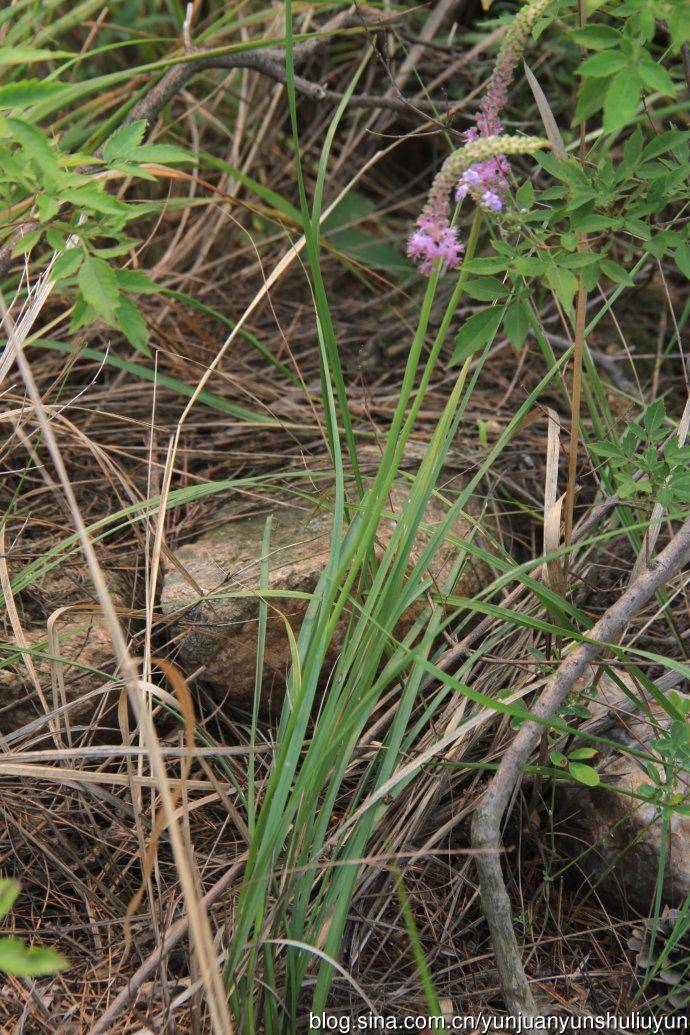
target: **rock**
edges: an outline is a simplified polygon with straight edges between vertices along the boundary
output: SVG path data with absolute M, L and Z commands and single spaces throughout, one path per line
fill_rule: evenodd
M 653 901 L 661 855 L 663 830 L 658 804 L 639 798 L 640 788 L 652 783 L 642 761 L 628 754 L 604 749 L 596 766 L 602 782 L 615 787 L 615 791 L 602 787 L 564 786 L 558 795 L 560 827 L 567 826 L 569 835 L 561 841 L 578 860 L 578 865 L 603 895 L 627 901 L 646 915 Z M 651 716 L 639 709 L 611 678 L 604 676 L 600 682 L 596 703 L 591 707 L 592 719 L 585 723 L 585 727 L 622 745 L 656 753 L 651 743 L 668 733 L 670 721 L 666 712 L 651 698 L 647 702 Z M 663 895 L 667 903 L 680 905 L 690 891 L 690 816 L 677 811 L 671 815 L 666 838 Z M 688 777 L 681 772 L 679 793 L 686 807 L 690 802 Z M 641 693 L 625 673 L 616 673 L 639 700 Z M 663 770 L 656 766 L 660 781 L 664 779 Z M 581 855 L 589 845 L 593 849 L 585 855 Z
M 51 710 L 64 704 L 59 682 L 61 673 L 66 702 L 74 701 L 107 682 L 107 676 L 78 667 L 74 663 L 107 672 L 113 668 L 113 657 L 110 638 L 101 617 L 90 615 L 57 623 L 59 663 L 41 655 L 54 655 L 48 643 L 48 634 L 45 627 L 24 629 L 28 647 L 39 649 L 40 653 L 32 655 L 34 667 L 45 698 Z M 26 666 L 22 658 L 18 656 L 11 666 L 0 670 L 0 733 L 6 734 L 14 731 L 45 713 Z M 68 711 L 70 724 L 85 721 L 94 711 L 99 702 L 90 699 Z
M 74 702 L 107 682 L 107 674 L 115 668 L 111 641 L 97 607 L 93 588 L 85 564 L 79 558 L 69 560 L 37 578 L 15 598 L 27 644 L 39 652 L 32 656 L 36 674 L 50 711 L 64 704 L 62 686 L 66 702 Z M 0 671 L 0 733 L 7 735 L 46 713 L 22 656 L 18 655 Z M 101 700 L 89 699 L 69 710 L 70 724 L 88 721 Z M 117 606 L 123 607 L 122 587 L 116 577 L 106 571 L 106 580 Z M 49 644 L 48 622 L 61 609 L 53 624 L 58 650 L 52 651 Z M 9 645 L 17 642 L 6 615 L 4 638 Z M 12 576 L 16 575 L 21 566 L 11 566 Z M 52 655 L 59 657 L 60 662 L 50 660 Z
M 248 711 L 253 704 L 259 608 L 255 597 L 222 599 L 223 590 L 258 590 L 265 519 L 264 515 L 230 519 L 212 534 L 177 550 L 176 559 L 183 571 L 172 569 L 166 573 L 162 594 L 162 608 L 166 615 L 175 617 L 181 634 L 178 659 L 187 674 L 203 666 L 202 679 L 220 689 L 231 702 Z M 312 593 L 327 563 L 333 524 L 331 512 L 285 502 L 273 511 L 268 588 Z M 297 635 L 308 603 L 294 598 L 269 601 L 261 705 L 264 712 L 280 711 L 290 662 L 289 640 L 279 608 Z M 445 583 L 456 557 L 456 548 L 450 543 L 442 544 L 430 569 L 438 585 Z M 470 595 L 480 587 L 483 572 L 477 563 L 470 560 L 454 592 Z M 328 671 L 336 661 L 346 627 L 342 622 L 332 640 L 323 671 Z M 405 484 L 395 484 L 389 498 L 389 509 L 399 511 L 410 491 Z M 425 513 L 425 522 L 436 525 L 447 511 L 439 500 L 432 499 Z M 381 553 L 393 532 L 394 521 L 383 519 L 379 525 L 378 548 Z M 409 610 L 395 634 L 404 635 L 424 605 Z M 472 525 L 465 519 L 456 519 L 452 530 L 454 535 L 466 539 Z M 420 534 L 416 550 L 421 550 L 428 537 Z M 200 599 L 204 595 L 214 595 L 214 600 Z

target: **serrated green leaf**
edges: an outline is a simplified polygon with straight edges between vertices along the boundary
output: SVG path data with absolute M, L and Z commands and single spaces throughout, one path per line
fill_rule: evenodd
M 67 89 L 63 84 L 52 81 L 45 81 L 37 79 L 26 79 L 17 82 L 0 86 L 0 109 L 14 109 L 23 108 L 43 100 L 49 97 L 54 97 Z
M 65 190 L 62 194 L 63 200 L 67 201 L 81 209 L 90 209 L 100 214 L 120 216 L 129 214 L 130 208 L 126 204 L 111 196 L 102 188 L 93 183 L 76 188 Z
M 186 150 L 172 145 L 160 144 L 146 144 L 133 149 L 127 156 L 128 160 L 139 163 L 155 163 L 163 165 L 172 164 L 193 164 L 198 160 L 196 155 Z
M 583 61 L 577 70 L 578 74 L 585 77 L 604 78 L 628 68 L 628 58 L 619 51 L 607 51 L 597 53 Z
M 108 263 L 101 259 L 86 254 L 79 272 L 78 282 L 81 292 L 85 300 L 93 309 L 109 323 L 115 323 L 115 311 L 121 298 L 115 273 Z
M 39 168 L 52 175 L 59 176 L 60 168 L 54 148 L 49 143 L 43 133 L 35 127 L 19 119 L 7 118 L 5 123 L 14 137 L 22 146 L 26 158 L 35 161 Z
M 600 777 L 596 770 L 587 765 L 579 763 L 569 763 L 569 773 L 575 780 L 587 786 L 594 787 L 600 784 Z
M 13 256 L 28 253 L 38 242 L 42 238 L 43 230 L 37 229 L 24 234 L 13 243 L 11 251 Z
M 518 256 L 512 264 L 512 270 L 516 273 L 522 276 L 531 276 L 540 274 L 544 272 L 546 268 L 546 261 L 534 256 Z
M 584 120 L 588 119 L 595 113 L 601 109 L 603 105 L 602 85 L 599 79 L 592 78 L 583 80 L 580 88 L 573 118 L 573 125 L 577 126 Z
M 634 286 L 634 280 L 630 274 L 622 267 L 618 264 L 608 259 L 602 259 L 600 263 L 601 270 L 607 277 L 615 283 L 630 286 Z
M 116 324 L 137 351 L 150 358 L 151 354 L 147 344 L 148 338 L 148 331 L 144 320 L 136 305 L 128 297 L 122 296 L 116 311 Z
M 608 133 L 622 128 L 629 123 L 636 113 L 640 97 L 640 81 L 634 69 L 626 68 L 615 75 L 611 81 L 606 92 L 604 104 L 604 131 Z
M 668 17 L 668 25 L 672 40 L 674 50 L 678 51 L 684 43 L 690 42 L 690 9 L 687 3 L 683 1 L 676 3 L 672 9 Z
M 577 279 L 573 273 L 562 267 L 551 264 L 546 273 L 546 280 L 549 287 L 553 290 L 561 304 L 566 309 L 570 309 L 578 284 Z
M 518 299 L 506 308 L 503 324 L 505 333 L 512 345 L 516 348 L 521 348 L 524 344 L 530 329 L 530 322 L 528 313 L 524 302 Z
M 581 269 L 595 264 L 599 259 L 599 254 L 592 252 L 577 252 L 570 254 L 559 254 L 557 260 L 558 264 L 569 269 Z
M 47 194 L 39 194 L 36 199 L 36 206 L 40 221 L 44 223 L 49 221 L 56 215 L 59 210 L 60 204 L 58 198 Z
M 146 120 L 139 120 L 121 127 L 115 131 L 106 141 L 103 147 L 103 160 L 108 163 L 121 159 L 125 159 L 141 144 L 146 128 Z
M 456 337 L 456 346 L 449 365 L 455 365 L 463 361 L 477 351 L 491 344 L 496 334 L 503 315 L 503 306 L 494 306 L 473 315 L 466 320 L 460 329 Z
M 675 85 L 668 72 L 664 67 L 650 59 L 643 59 L 639 65 L 639 71 L 643 82 L 649 89 L 660 92 L 663 95 L 671 97 L 675 96 L 676 89 Z
M 596 50 L 602 50 L 619 44 L 621 39 L 621 35 L 619 31 L 610 26 L 592 24 L 580 29 L 572 30 L 569 34 L 570 39 L 574 42 L 589 49 Z
M 56 251 L 61 251 L 65 249 L 66 245 L 66 239 L 64 234 L 54 227 L 46 229 L 46 239 L 49 246 Z
M 601 230 L 613 228 L 618 221 L 614 218 L 596 214 L 595 213 L 585 214 L 580 216 L 575 213 L 571 217 L 571 224 L 574 229 L 584 233 L 593 233 Z
M 519 208 L 530 209 L 534 202 L 534 190 L 532 182 L 528 179 L 523 182 L 516 193 L 516 201 Z
M 690 278 L 690 243 L 684 243 L 676 249 L 675 256 L 675 262 L 681 272 L 688 278 Z
M 0 66 L 6 66 L 25 65 L 41 61 L 47 61 L 59 58 L 67 58 L 75 56 L 71 52 L 63 50 L 54 50 L 13 45 L 0 47 Z
M 156 293 L 161 290 L 159 286 L 149 278 L 147 274 L 140 270 L 126 269 L 117 269 L 116 274 L 117 280 L 121 290 L 131 293 Z
M 95 311 L 86 301 L 80 292 L 76 299 L 70 322 L 70 332 L 74 332 L 84 326 L 91 324 L 95 319 L 97 315 Z
M 509 286 L 494 278 L 489 276 L 466 281 L 464 285 L 464 292 L 471 298 L 480 301 L 492 301 L 499 298 L 505 297 L 509 292 Z
M 55 281 L 63 280 L 75 274 L 82 262 L 84 257 L 84 253 L 82 249 L 78 247 L 74 247 L 67 250 L 60 255 L 53 266 L 52 272 L 52 276 Z

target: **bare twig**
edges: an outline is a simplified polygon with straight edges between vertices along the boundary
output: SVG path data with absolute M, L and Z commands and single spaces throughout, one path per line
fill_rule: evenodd
M 524 767 L 538 743 L 545 726 L 531 720 L 524 723 L 508 748 L 475 813 L 472 828 L 472 845 L 477 853 L 476 862 L 479 873 L 482 906 L 491 933 L 502 991 L 507 1008 L 514 1014 L 536 1015 L 537 1008 L 524 971 L 512 920 L 511 904 L 503 877 L 500 860 L 500 836 L 502 820 Z M 659 590 L 677 574 L 690 555 L 690 517 L 649 568 L 639 576 L 589 631 L 586 642 L 581 643 L 562 663 L 547 685 L 532 713 L 543 720 L 551 719 L 574 685 L 605 645 L 617 641 L 631 620 Z

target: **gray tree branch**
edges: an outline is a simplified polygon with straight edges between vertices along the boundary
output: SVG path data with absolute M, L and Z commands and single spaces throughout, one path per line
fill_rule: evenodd
M 538 744 L 544 727 L 532 720 L 524 722 L 507 750 L 498 769 L 475 811 L 472 827 L 472 846 L 476 853 L 482 908 L 488 924 L 496 957 L 500 983 L 507 1008 L 512 1014 L 534 1016 L 538 1011 L 522 965 L 521 956 L 512 920 L 512 910 L 501 867 L 501 823 L 524 767 Z M 687 519 L 669 543 L 589 631 L 587 642 L 581 644 L 566 657 L 552 677 L 532 712 L 542 719 L 550 720 L 567 697 L 576 682 L 606 645 L 618 641 L 631 620 L 659 590 L 677 575 L 690 556 L 690 519 Z

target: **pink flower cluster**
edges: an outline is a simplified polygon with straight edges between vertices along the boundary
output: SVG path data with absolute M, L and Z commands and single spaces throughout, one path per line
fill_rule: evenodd
M 440 259 L 443 264 L 443 269 L 452 268 L 459 264 L 464 245 L 458 238 L 456 229 L 448 225 L 434 223 L 430 218 L 421 216 L 417 222 L 417 227 L 411 236 L 408 245 L 407 253 L 409 257 L 418 263 L 420 271 L 429 276 L 433 271 L 435 262 Z
M 417 221 L 416 228 L 408 242 L 408 256 L 417 263 L 424 274 L 432 273 L 437 260 L 442 260 L 442 270 L 459 264 L 463 247 L 457 236 L 457 232 L 450 224 L 450 208 L 447 194 L 454 190 L 455 200 L 460 201 L 469 195 L 486 212 L 499 212 L 503 209 L 508 185 L 509 165 L 505 154 L 496 154 L 485 161 L 479 162 L 464 171 L 455 183 L 446 183 L 447 177 L 440 176 L 435 179 L 426 205 Z M 464 135 L 467 143 L 483 138 L 499 136 L 503 133 L 500 113 L 507 103 L 509 87 L 533 26 L 551 0 L 531 0 L 519 12 L 505 37 L 479 108 L 475 126 Z
M 437 260 L 441 260 L 443 270 L 459 265 L 464 246 L 459 240 L 456 228 L 450 225 L 451 216 L 449 198 L 455 179 L 452 173 L 448 173 L 444 167 L 438 173 L 432 185 L 427 201 L 416 223 L 416 228 L 409 240 L 407 252 L 409 257 L 418 264 L 420 271 L 430 276 L 436 266 Z

